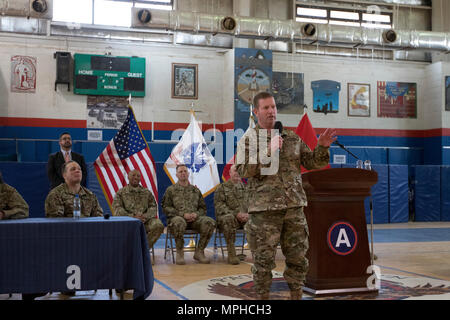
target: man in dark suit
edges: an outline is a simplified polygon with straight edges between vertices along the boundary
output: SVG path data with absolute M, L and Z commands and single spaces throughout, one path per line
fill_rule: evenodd
M 77 153 L 71 150 L 72 145 L 72 141 L 71 136 L 68 132 L 65 132 L 60 135 L 59 139 L 59 143 L 61 150 L 49 156 L 47 168 L 48 176 L 50 183 L 50 188 L 52 189 L 64 182 L 61 170 L 63 164 L 68 161 L 72 160 L 76 162 L 80 165 L 82 172 L 82 178 L 81 185 L 86 186 L 87 167 L 83 155 Z

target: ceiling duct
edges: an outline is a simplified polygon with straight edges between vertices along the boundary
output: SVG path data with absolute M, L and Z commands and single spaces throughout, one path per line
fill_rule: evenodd
M 0 14 L 3 16 L 7 16 L 30 17 L 42 19 L 47 19 L 51 20 L 53 12 L 53 0 L 0 0 Z
M 373 28 L 353 27 L 324 24 L 302 23 L 291 20 L 280 20 L 233 16 L 226 16 L 175 11 L 132 8 L 132 27 L 139 27 L 151 29 L 159 29 L 192 33 L 226 34 L 241 38 L 250 38 L 277 41 L 290 41 L 307 43 L 334 44 L 353 46 L 365 46 L 395 49 L 424 49 L 428 51 L 450 51 L 450 33 L 443 33 L 427 31 L 395 30 L 389 30 Z M 150 18 L 143 21 L 138 20 L 142 14 L 143 10 L 149 11 L 145 15 Z

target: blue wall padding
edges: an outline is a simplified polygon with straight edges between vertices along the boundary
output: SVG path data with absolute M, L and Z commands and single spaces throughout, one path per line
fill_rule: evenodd
M 373 220 L 374 224 L 389 223 L 389 192 L 388 169 L 388 165 L 372 165 L 372 169 L 378 173 L 378 181 L 371 189 L 372 198 L 373 202 Z M 370 196 L 365 201 L 366 222 L 370 224 Z
M 362 160 L 370 159 L 372 163 L 383 164 L 399 164 L 410 165 L 435 164 L 450 164 L 450 151 L 441 147 L 449 144 L 450 137 L 432 137 L 428 138 L 406 137 L 366 136 L 339 136 L 339 141 Z M 57 151 L 59 148 L 57 140 L 60 134 L 65 131 L 70 133 L 74 142 L 74 150 L 83 153 L 87 162 L 94 162 L 99 153 L 99 147 L 90 145 L 98 143 L 91 141 L 87 141 L 87 131 L 92 129 L 86 128 L 40 127 L 4 126 L 0 128 L 0 138 L 17 139 L 39 139 L 43 140 L 52 139 L 57 141 L 52 142 L 44 141 L 48 146 L 41 148 L 40 142 L 32 147 L 35 151 L 31 150 L 28 143 L 35 143 L 30 141 L 18 146 L 19 158 L 23 161 L 35 162 L 46 161 L 49 153 Z M 157 162 L 165 162 L 176 143 L 170 142 L 173 130 L 160 130 L 154 131 L 153 139 L 168 141 L 164 143 L 158 142 L 152 142 L 152 130 L 143 130 L 143 134 L 149 143 L 152 154 Z M 16 141 L 0 140 L 0 161 L 3 154 L 16 154 Z M 99 129 L 103 134 L 103 145 L 107 144 L 117 133 L 117 129 Z M 223 131 L 222 135 L 217 137 L 219 144 L 223 143 L 224 151 L 226 141 L 231 137 Z M 330 149 L 331 154 L 345 154 L 347 153 L 334 145 Z M 351 155 L 347 155 L 347 162 L 352 164 L 356 161 Z M 394 149 L 390 147 L 410 147 L 415 149 Z M 366 146 L 369 148 L 356 148 L 351 146 Z M 369 147 L 383 147 L 377 150 Z M 23 157 L 19 155 L 23 153 Z
M 0 161 L 0 171 L 1 171 L 5 182 L 17 189 L 29 206 L 30 210 L 29 215 L 32 217 L 45 217 L 44 205 L 49 189 L 49 185 L 46 168 L 47 163 L 27 163 L 7 162 L 1 163 Z
M 389 214 L 390 212 L 389 221 L 391 223 L 397 223 L 408 222 L 409 218 L 409 206 L 408 193 L 409 189 L 408 184 L 408 166 L 404 165 L 389 165 L 389 194 L 390 198 L 389 205 Z
M 442 143 L 442 138 L 444 137 L 439 136 L 437 137 L 428 137 L 424 143 L 424 147 L 423 152 L 424 156 L 424 160 L 423 164 L 426 165 L 438 165 L 443 164 L 442 153 L 442 148 L 443 144 Z
M 442 149 L 442 165 L 450 165 L 450 149 Z
M 421 165 L 423 162 L 423 149 L 417 148 L 413 149 L 388 149 L 388 160 L 389 164 L 415 165 Z
M 371 188 L 371 192 L 373 204 L 373 220 L 374 224 L 389 223 L 389 192 L 388 169 L 388 165 L 380 165 L 372 164 L 372 170 L 377 171 L 378 175 L 378 182 Z M 370 197 L 367 197 L 364 201 L 366 221 L 368 225 L 370 222 Z M 343 168 L 353 168 L 356 166 L 348 164 L 346 165 L 342 165 Z
M 427 166 L 415 166 L 415 221 L 440 221 L 440 195 L 441 191 L 440 176 L 440 166 L 425 165 Z
M 387 149 L 378 149 L 366 148 L 364 149 L 359 149 L 363 151 L 362 152 L 360 151 L 361 155 L 359 158 L 364 161 L 366 160 L 370 160 L 372 164 L 387 164 Z M 354 161 L 352 161 L 356 163 L 356 160 L 352 157 Z M 356 155 L 356 153 L 352 151 L 352 152 Z
M 441 169 L 441 221 L 450 221 L 450 166 L 442 166 Z
M 105 213 L 107 213 L 111 214 L 111 211 L 107 201 L 104 195 L 101 187 L 98 181 L 94 168 L 93 163 L 87 163 L 88 176 L 87 181 L 87 188 L 93 192 L 96 195 L 100 205 Z

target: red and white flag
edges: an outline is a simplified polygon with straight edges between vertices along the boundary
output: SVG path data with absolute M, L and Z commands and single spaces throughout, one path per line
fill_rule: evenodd
M 157 179 L 155 162 L 150 152 L 148 145 L 136 120 L 131 106 L 128 106 L 128 114 L 125 122 L 94 163 L 95 172 L 110 207 L 117 191 L 128 184 L 128 173 L 135 169 L 140 171 L 141 175 L 141 185 L 150 190 L 153 194 L 157 203 L 158 203 Z

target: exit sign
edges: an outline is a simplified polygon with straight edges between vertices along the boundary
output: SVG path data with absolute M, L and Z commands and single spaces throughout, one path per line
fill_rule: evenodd
M 74 54 L 74 94 L 97 95 L 130 96 L 145 97 L 145 58 L 135 57 L 120 57 L 84 54 Z

